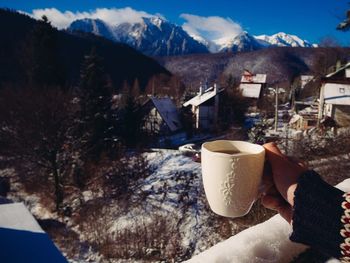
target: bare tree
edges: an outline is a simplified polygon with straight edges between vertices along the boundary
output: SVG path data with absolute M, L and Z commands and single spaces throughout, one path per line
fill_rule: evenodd
M 321 47 L 339 47 L 341 46 L 337 39 L 335 37 L 331 36 L 326 36 L 324 37 L 320 40 L 319 45 Z
M 63 185 L 64 179 L 67 175 L 67 168 L 70 168 L 69 161 L 71 155 L 67 153 L 72 147 L 73 142 L 70 133 L 73 121 L 72 108 L 74 106 L 70 94 L 62 92 L 60 88 L 41 89 L 25 88 L 16 90 L 12 89 L 5 89 L 1 91 L 0 98 L 0 140 L 4 146 L 1 150 L 4 155 L 13 158 L 16 162 L 16 166 L 22 165 L 27 169 L 26 174 L 22 179 L 26 181 L 33 180 L 36 182 L 44 181 L 50 183 L 48 188 L 45 184 L 42 189 L 53 189 L 55 200 L 56 209 L 59 209 L 64 197 Z M 36 176 L 32 178 L 28 175 L 32 173 Z

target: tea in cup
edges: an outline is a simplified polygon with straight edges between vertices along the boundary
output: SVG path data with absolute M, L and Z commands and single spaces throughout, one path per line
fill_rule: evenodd
M 228 217 L 240 217 L 246 215 L 250 210 L 258 196 L 259 186 L 262 178 L 265 155 L 265 149 L 260 145 L 242 141 L 218 140 L 204 143 L 201 150 L 202 175 L 204 188 L 207 199 L 211 209 L 217 214 Z

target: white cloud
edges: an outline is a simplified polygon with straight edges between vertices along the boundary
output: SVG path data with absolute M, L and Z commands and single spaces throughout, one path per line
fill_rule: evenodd
M 239 34 L 243 31 L 242 27 L 240 25 L 229 18 L 225 18 L 217 16 L 213 16 L 205 17 L 189 14 L 181 14 L 180 17 L 186 20 L 182 27 L 186 32 L 192 36 L 197 36 L 201 37 L 210 41 L 217 42 L 218 40 L 231 39 Z
M 98 8 L 94 10 L 87 12 L 76 12 L 66 11 L 62 12 L 54 8 L 39 9 L 35 9 L 29 15 L 39 20 L 43 15 L 47 16 L 52 25 L 60 29 L 68 27 L 70 23 L 77 19 L 91 18 L 92 19 L 100 19 L 110 24 L 115 25 L 126 22 L 132 23 L 141 22 L 143 17 L 150 17 L 155 16 L 142 11 L 138 11 L 128 7 L 119 9 L 115 8 Z

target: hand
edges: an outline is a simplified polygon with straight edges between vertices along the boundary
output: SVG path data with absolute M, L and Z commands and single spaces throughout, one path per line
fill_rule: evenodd
M 298 177 L 308 169 L 304 164 L 292 160 L 281 153 L 275 143 L 269 143 L 264 145 L 266 153 L 267 166 L 265 165 L 263 180 L 272 182 L 272 187 L 266 192 L 262 198 L 262 204 L 267 208 L 278 211 L 288 222 L 291 222 L 292 216 L 292 208 L 294 204 L 294 192 L 297 186 Z

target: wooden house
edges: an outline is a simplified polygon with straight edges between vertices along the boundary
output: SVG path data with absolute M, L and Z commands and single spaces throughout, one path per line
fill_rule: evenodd
M 261 98 L 262 98 L 262 93 L 264 89 L 266 86 L 267 75 L 265 74 L 254 74 L 247 70 L 244 70 L 239 87 L 239 88 L 242 92 L 243 96 L 250 99 L 251 101 L 251 106 L 256 108 L 259 107 L 259 103 Z
M 205 85 L 201 84 L 199 91 L 197 95 L 186 102 L 182 105 L 185 107 L 191 106 L 191 110 L 195 117 L 195 125 L 196 129 L 198 129 L 206 131 L 210 131 L 215 129 L 217 124 L 218 119 L 219 103 L 219 93 L 224 89 L 219 90 L 218 86 L 214 83 L 213 87 L 208 87 L 205 83 Z
M 142 109 L 145 115 L 144 120 L 144 129 L 149 133 L 157 137 L 160 145 L 171 144 L 177 144 L 176 140 L 180 140 L 185 137 L 185 133 L 183 131 L 178 111 L 174 103 L 171 99 L 167 97 L 159 98 L 152 96 L 143 104 Z

